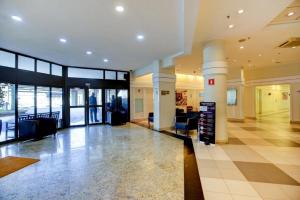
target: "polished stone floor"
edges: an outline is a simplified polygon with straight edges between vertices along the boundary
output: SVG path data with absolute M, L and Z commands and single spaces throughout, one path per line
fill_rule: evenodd
M 20 156 L 37 158 L 41 161 L 0 179 L 0 199 L 8 200 L 12 199 L 27 200 L 56 199 L 54 200 L 67 199 L 73 200 L 80 199 L 84 200 L 129 199 L 171 199 L 169 200 L 184 199 L 183 150 L 183 141 L 144 128 L 133 124 L 129 124 L 121 127 L 96 126 L 73 128 L 62 131 L 55 137 L 50 137 L 40 141 L 34 142 L 26 142 L 8 145 L 0 147 L 0 157 L 11 156 Z
M 206 146 L 194 140 L 194 146 L 197 159 L 200 176 L 204 194 L 206 200 L 241 200 L 245 199 L 252 200 L 300 200 L 300 124 L 291 125 L 289 122 L 289 112 L 266 116 L 262 116 L 257 120 L 246 120 L 245 123 L 228 123 L 229 139 L 229 144 L 210 146 Z

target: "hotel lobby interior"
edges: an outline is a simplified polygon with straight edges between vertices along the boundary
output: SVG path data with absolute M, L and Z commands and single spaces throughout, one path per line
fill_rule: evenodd
M 300 200 L 300 0 L 148 0 L 51 0 L 0 0 L 0 200 L 177 200 Z

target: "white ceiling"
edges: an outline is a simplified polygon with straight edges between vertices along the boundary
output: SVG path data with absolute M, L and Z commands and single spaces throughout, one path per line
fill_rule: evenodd
M 154 60 L 159 59 L 184 51 L 184 45 L 183 24 L 184 18 L 182 5 L 184 0 L 79 0 L 28 0 L 24 1 L 16 0 L 0 0 L 0 47 L 13 50 L 56 62 L 67 65 L 121 69 L 126 70 L 133 69 L 147 65 Z M 114 10 L 116 5 L 122 5 L 126 8 L 124 13 L 118 13 Z M 140 33 L 145 34 L 145 39 L 142 43 L 136 40 L 136 35 Z M 12 14 L 23 18 L 23 22 L 16 22 L 11 19 Z M 65 44 L 58 42 L 61 37 L 65 38 L 69 41 Z M 84 53 L 88 50 L 92 51 L 93 55 L 89 56 Z M 109 65 L 103 62 L 104 57 L 110 60 Z M 185 8 L 186 13 L 189 8 Z
M 298 5 L 300 1 L 284 0 L 228 0 L 224 1 L 214 0 L 201 0 L 199 13 L 193 47 L 193 51 L 191 55 L 181 57 L 176 59 L 176 69 L 178 73 L 193 74 L 193 73 L 200 74 L 202 63 L 202 45 L 209 40 L 217 39 L 221 39 L 225 40 L 225 50 L 229 63 L 229 67 L 276 67 L 276 65 L 282 65 L 300 63 L 300 47 L 293 49 L 280 49 L 276 47 L 285 41 L 290 37 L 300 37 L 300 22 L 296 20 L 300 13 L 296 12 L 295 16 L 288 19 L 286 15 L 288 11 L 295 9 L 293 8 L 286 8 L 293 3 L 293 7 Z M 280 24 L 272 25 L 269 23 L 274 19 L 278 20 L 278 16 L 280 16 Z M 250 39 L 243 43 L 239 43 L 238 40 L 250 37 Z M 239 8 L 244 10 L 244 14 L 238 14 Z M 230 23 L 236 26 L 231 29 L 227 28 Z M 244 46 L 244 50 L 240 50 L 239 46 Z M 226 18 L 230 15 L 230 19 Z

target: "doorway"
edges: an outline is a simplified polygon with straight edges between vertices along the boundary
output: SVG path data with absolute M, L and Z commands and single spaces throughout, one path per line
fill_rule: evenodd
M 284 122 L 289 122 L 290 120 L 290 85 L 270 85 L 266 86 L 260 86 L 256 87 L 256 113 L 257 119 L 267 119 Z

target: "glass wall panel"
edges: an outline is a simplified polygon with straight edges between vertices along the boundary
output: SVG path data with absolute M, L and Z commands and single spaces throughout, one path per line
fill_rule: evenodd
M 85 104 L 85 98 L 84 89 L 76 88 L 71 88 L 70 91 L 70 106 L 84 106 Z
M 116 80 L 116 72 L 114 71 L 105 71 L 105 79 L 110 80 Z
M 112 112 L 115 112 L 116 110 L 116 90 L 114 89 L 106 89 L 105 92 L 105 122 L 109 122 L 111 120 L 111 116 Z
M 85 123 L 85 108 L 83 107 L 72 107 L 74 108 L 70 108 L 70 124 L 71 126 L 78 125 L 84 125 Z
M 24 85 L 19 85 L 18 88 L 18 94 L 17 92 L 18 100 L 18 112 L 19 116 L 21 115 L 34 114 L 34 86 Z
M 50 63 L 45 62 L 41 61 L 38 60 L 37 63 L 37 72 L 48 74 L 50 74 Z
M 34 71 L 35 68 L 34 59 L 27 57 L 22 56 L 18 56 L 18 68 L 21 69 L 30 71 Z
M 37 87 L 37 113 L 49 113 L 50 111 L 50 88 L 48 87 Z
M 120 111 L 123 116 L 123 117 L 127 119 L 128 117 L 128 90 L 118 90 L 117 97 L 117 107 L 118 111 Z
M 86 69 L 76 68 L 69 67 L 68 70 L 68 77 L 75 78 L 79 78 L 96 79 L 103 79 L 103 71 L 101 70 Z
M 15 86 L 14 84 L 0 83 L 0 142 L 15 138 Z
M 102 102 L 102 90 L 100 89 L 89 89 L 89 123 L 92 124 L 97 123 L 101 123 L 102 121 L 102 106 L 101 108 Z
M 127 73 L 129 72 L 117 72 L 117 80 L 126 80 L 125 77 L 125 75 L 129 74 Z
M 62 66 L 56 65 L 57 64 L 52 64 L 52 75 L 61 76 L 62 76 Z
M 0 65 L 6 67 L 15 68 L 15 54 L 6 52 L 4 51 L 0 51 Z
M 51 93 L 52 114 L 58 113 L 58 128 L 62 128 L 62 119 L 63 99 L 63 92 L 62 88 L 52 88 Z

